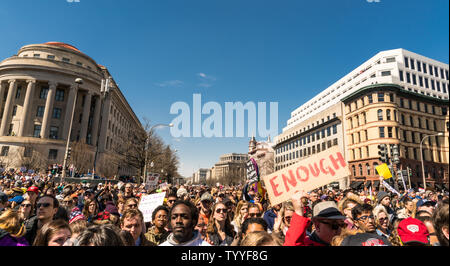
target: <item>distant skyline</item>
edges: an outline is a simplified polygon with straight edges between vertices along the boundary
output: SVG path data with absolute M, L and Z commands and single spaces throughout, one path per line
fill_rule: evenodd
M 215 101 L 223 107 L 226 102 L 278 102 L 278 135 L 285 126 L 291 112 L 380 51 L 402 48 L 448 64 L 449 60 L 449 2 L 445 0 L 423 1 L 416 0 L 371 2 L 366 0 L 316 1 L 284 0 L 150 0 L 82 0 L 78 3 L 65 0 L 1 0 L 0 5 L 0 22 L 2 26 L 2 41 L 0 45 L 0 61 L 13 55 L 24 45 L 55 41 L 69 43 L 109 69 L 124 95 L 140 120 L 149 119 L 152 124 L 169 123 L 177 116 L 169 113 L 174 102 L 182 101 L 192 105 L 193 93 L 202 94 L 202 102 Z M 209 168 L 219 161 L 220 155 L 228 153 L 247 153 L 251 133 L 241 138 L 173 138 L 168 128 L 160 128 L 156 132 L 177 151 L 180 158 L 180 174 L 187 177 L 200 168 Z

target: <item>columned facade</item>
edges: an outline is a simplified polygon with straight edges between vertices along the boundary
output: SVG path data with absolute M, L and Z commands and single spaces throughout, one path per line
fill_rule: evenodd
M 21 48 L 17 54 L 0 62 L 0 168 L 19 168 L 29 164 L 30 150 L 38 152 L 43 165 L 39 165 L 40 169 L 44 169 L 50 164 L 63 164 L 66 144 L 70 132 L 70 147 L 78 141 L 88 146 L 82 151 L 87 153 L 85 157 L 93 158 L 98 143 L 99 145 L 98 162 L 107 162 L 113 157 L 118 158 L 115 164 L 103 165 L 103 169 L 116 169 L 103 175 L 109 176 L 132 175 L 136 174 L 136 169 L 121 167 L 120 162 L 124 160 L 111 149 L 106 149 L 106 138 L 113 133 L 107 127 L 109 121 L 121 118 L 115 123 L 122 128 L 143 130 L 139 121 L 112 78 L 111 79 L 111 92 L 105 96 L 100 93 L 101 81 L 111 76 L 107 69 L 71 45 L 51 42 L 43 44 L 28 45 Z M 114 133 L 117 139 L 123 139 L 127 137 L 124 131 L 118 131 Z M 94 169 L 93 160 L 87 160 L 85 169 Z M 109 112 L 112 105 L 116 106 L 114 114 Z M 76 78 L 82 78 L 82 84 L 75 83 Z M 77 161 L 68 162 L 76 166 Z M 96 173 L 102 174 L 100 170 L 96 169 Z

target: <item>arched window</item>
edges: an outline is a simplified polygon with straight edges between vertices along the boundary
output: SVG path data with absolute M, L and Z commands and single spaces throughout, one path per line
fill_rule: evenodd
M 353 176 L 356 176 L 356 170 L 355 165 L 352 165 L 352 170 Z
M 383 120 L 383 112 L 380 108 L 377 112 L 378 114 L 378 120 L 381 121 Z
M 370 176 L 371 174 L 371 169 L 369 164 L 367 162 L 366 165 L 367 176 Z
M 359 172 L 360 176 L 363 176 L 363 168 L 361 164 L 359 164 Z
M 386 110 L 386 118 L 387 120 L 391 120 L 391 111 L 390 110 Z

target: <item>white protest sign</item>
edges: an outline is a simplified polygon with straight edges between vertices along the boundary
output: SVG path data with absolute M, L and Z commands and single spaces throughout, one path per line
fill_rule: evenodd
M 163 204 L 166 192 L 162 192 L 164 193 L 160 193 L 147 195 L 142 196 L 139 205 L 138 209 L 143 213 L 144 217 L 144 222 L 151 222 L 152 220 L 152 212 L 159 206 Z
M 387 182 L 383 180 L 382 182 L 383 186 L 391 192 L 397 194 L 399 196 L 401 196 L 401 194 L 396 190 L 390 186 Z
M 156 187 L 158 183 L 160 175 L 157 173 L 152 173 L 147 175 L 146 185 L 147 189 L 150 188 Z
M 348 167 L 347 163 L 337 145 L 327 150 L 304 159 L 293 165 L 268 175 L 263 178 L 272 206 L 281 203 L 290 199 L 291 195 L 300 190 L 309 191 L 336 181 L 349 175 Z

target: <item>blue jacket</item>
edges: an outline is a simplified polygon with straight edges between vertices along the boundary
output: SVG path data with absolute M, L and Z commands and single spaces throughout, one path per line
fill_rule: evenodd
M 264 213 L 263 219 L 267 222 L 269 231 L 270 230 L 273 231 L 274 221 L 277 216 L 277 215 L 273 210 L 272 208 Z

